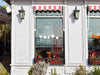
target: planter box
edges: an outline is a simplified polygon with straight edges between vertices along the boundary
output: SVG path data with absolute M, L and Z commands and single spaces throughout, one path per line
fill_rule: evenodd
M 89 58 L 88 60 L 88 64 L 91 65 L 100 65 L 100 58 Z
M 49 62 L 51 66 L 52 65 L 64 65 L 65 63 L 65 59 L 63 58 L 36 58 L 35 57 L 34 62 L 37 63 L 40 61 Z

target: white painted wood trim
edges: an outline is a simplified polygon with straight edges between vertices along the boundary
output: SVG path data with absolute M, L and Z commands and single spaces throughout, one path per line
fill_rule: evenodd
M 30 26 L 30 34 L 29 32 L 30 36 L 30 45 L 31 49 L 30 47 L 30 52 L 31 56 L 30 54 L 31 59 L 30 60 L 31 64 L 34 64 L 34 61 L 33 61 L 35 57 L 35 30 L 36 32 L 35 25 L 35 14 L 32 6 L 31 4 L 30 12 L 31 16 L 30 14 L 30 23 L 31 21 Z
M 63 16 L 35 16 L 35 18 L 63 18 Z
M 15 46 L 16 40 L 15 42 L 16 38 L 16 33 L 15 35 L 16 31 L 16 25 L 15 16 L 15 12 L 14 5 L 12 5 L 12 17 L 11 30 L 11 38 L 12 36 L 11 41 L 11 64 L 15 64 L 15 52 L 16 48 Z
M 100 18 L 100 16 L 88 16 L 88 18 Z
M 85 26 L 84 24 L 85 28 L 85 32 L 84 30 L 85 34 L 85 41 L 84 39 L 85 43 L 85 65 L 88 66 L 88 20 L 87 16 L 89 16 L 87 14 L 88 10 L 87 12 L 87 7 L 88 5 L 87 0 L 85 0 L 85 9 L 84 7 L 85 13 L 84 11 L 85 15 L 85 20 L 84 18 L 85 22 Z
M 11 38 L 12 36 L 11 41 L 11 64 L 15 64 L 15 57 L 16 53 L 15 55 L 16 45 L 15 47 L 16 40 L 15 42 L 16 38 L 16 33 L 15 35 L 16 31 L 16 27 L 15 14 L 15 9 L 13 3 L 12 6 L 12 16 L 11 29 Z M 11 75 L 13 75 L 14 70 L 14 66 L 11 65 Z
M 29 42 L 29 55 L 30 59 L 29 57 L 30 62 L 28 63 L 33 64 L 33 60 L 32 62 L 34 54 L 34 47 L 33 49 L 34 45 L 34 37 L 33 39 L 34 35 L 34 18 L 33 13 L 33 9 L 30 5 L 29 10 L 30 11 L 29 14 L 30 14 L 29 17 L 29 22 L 30 20 L 29 25 L 29 39 L 30 37 Z
M 64 6 L 65 11 L 64 14 L 65 12 L 64 17 L 65 15 L 64 19 L 65 29 L 65 66 L 69 65 L 68 64 L 68 52 L 69 48 L 68 43 L 69 42 L 68 35 L 69 35 L 68 30 L 69 32 L 68 27 L 68 21 L 69 23 L 68 18 L 68 5 L 65 5 L 67 6 Z M 67 2 L 65 3 L 67 4 Z
M 83 66 L 85 62 L 84 59 L 85 61 L 85 55 L 84 57 L 85 53 L 85 49 L 84 40 L 85 40 L 84 35 L 84 27 L 85 23 L 84 18 L 85 20 L 85 15 L 84 10 L 85 10 L 84 6 L 84 2 L 82 3 L 83 5 L 81 8 L 82 10 L 81 9 L 82 13 L 82 16 L 81 14 L 82 17 L 81 16 L 82 23 L 82 62 Z
M 83 55 L 84 63 L 83 63 L 85 67 L 87 64 L 87 58 L 88 54 L 86 53 L 88 53 L 87 44 L 87 3 L 88 2 L 84 1 L 83 12 L 83 49 L 84 57 Z

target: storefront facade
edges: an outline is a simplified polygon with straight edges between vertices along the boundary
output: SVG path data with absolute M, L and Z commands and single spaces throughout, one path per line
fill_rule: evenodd
M 48 0 L 23 0 L 24 1 L 18 0 L 11 0 L 12 14 L 12 43 L 11 70 L 11 75 L 28 75 L 27 73 L 31 65 L 40 60 L 43 61 L 50 62 L 51 65 L 49 66 L 47 75 L 49 75 L 49 72 L 52 70 L 50 69 L 55 67 L 57 69 L 57 73 L 61 75 L 65 75 L 74 72 L 77 66 L 78 67 L 79 65 L 83 65 L 89 68 L 89 65 L 94 64 L 99 64 L 99 22 L 100 18 L 99 15 L 100 7 L 99 5 L 100 1 L 96 0 L 95 1 L 79 0 L 52 0 L 54 1 Z M 25 11 L 25 15 L 23 19 L 21 19 L 19 15 L 19 11 L 21 8 L 22 6 Z M 79 10 L 79 17 L 80 18 L 76 19 L 74 13 L 75 10 Z M 55 60 L 52 59 L 55 58 Z M 98 59 L 98 63 L 97 61 Z

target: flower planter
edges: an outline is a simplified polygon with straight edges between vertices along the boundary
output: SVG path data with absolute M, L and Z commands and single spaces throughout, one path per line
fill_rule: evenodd
M 51 66 L 52 65 L 64 65 L 64 61 L 65 63 L 64 58 L 35 58 L 34 62 L 35 60 L 35 63 L 38 63 L 40 61 L 49 62 Z
M 88 64 L 91 65 L 100 65 L 100 59 L 98 58 L 89 58 L 88 60 Z

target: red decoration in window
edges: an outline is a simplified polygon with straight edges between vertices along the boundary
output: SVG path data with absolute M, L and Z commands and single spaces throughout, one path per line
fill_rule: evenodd
M 54 6 L 54 11 L 56 11 L 56 6 Z
M 99 12 L 100 10 L 100 5 L 99 7 Z
M 39 11 L 41 11 L 41 6 L 39 6 Z
M 34 6 L 34 10 L 36 11 L 36 6 Z
M 96 6 L 94 6 L 94 10 L 96 11 Z
M 46 6 L 44 6 L 44 10 L 46 11 Z
M 59 6 L 59 10 L 61 11 L 61 6 Z
M 51 10 L 51 6 L 49 6 L 49 10 Z
M 92 10 L 90 5 L 89 8 L 90 12 Z

